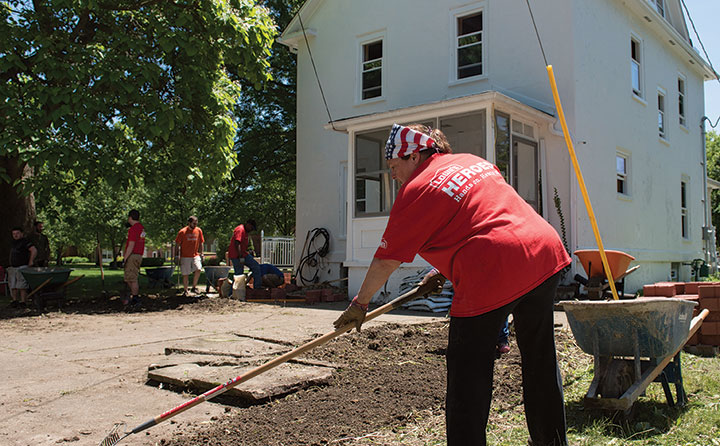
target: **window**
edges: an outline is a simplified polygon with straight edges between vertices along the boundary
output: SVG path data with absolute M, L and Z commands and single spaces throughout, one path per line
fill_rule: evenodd
M 665 113 L 665 97 L 664 92 L 658 91 L 658 97 L 657 101 L 658 107 L 658 126 L 659 136 L 664 139 L 666 139 Z
M 479 112 L 462 116 L 450 117 L 440 119 L 440 129 L 445 135 L 452 148 L 454 153 L 471 153 L 486 159 L 486 113 L 484 109 Z
M 658 13 L 662 16 L 665 17 L 665 9 L 664 0 L 649 0 L 651 4 L 653 4 Z
M 628 174 L 628 157 L 622 154 L 616 154 L 616 166 L 617 188 L 617 193 L 625 195 L 629 195 Z
M 387 168 L 384 158 L 384 147 L 389 134 L 388 129 L 384 128 L 381 130 L 355 135 L 355 216 L 388 215 L 396 194 L 398 187 L 392 180 L 391 171 Z
M 457 18 L 456 29 L 456 35 L 457 79 L 462 79 L 483 74 L 483 66 L 482 62 L 483 58 L 482 48 L 483 42 L 483 15 L 481 11 L 473 14 Z
M 495 112 L 495 164 L 507 182 L 510 183 L 510 116 L 500 112 Z
M 685 79 L 682 77 L 678 77 L 678 104 L 679 122 L 681 126 L 686 126 L 685 101 Z
M 681 181 L 681 234 L 684 239 L 688 239 L 689 237 L 688 212 L 687 193 L 688 186 L 686 181 Z
M 383 53 L 383 40 L 373 42 L 362 45 L 362 74 L 361 99 L 365 100 L 378 97 L 382 95 L 382 75 Z
M 639 40 L 631 37 L 631 70 L 632 88 L 632 92 L 639 97 L 642 97 L 642 62 L 641 45 Z

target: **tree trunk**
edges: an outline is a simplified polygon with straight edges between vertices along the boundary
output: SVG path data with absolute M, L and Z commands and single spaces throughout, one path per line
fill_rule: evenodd
M 25 233 L 29 234 L 36 216 L 34 198 L 32 194 L 25 196 L 21 195 L 17 188 L 13 187 L 15 180 L 27 178 L 32 175 L 32 171 L 26 164 L 21 162 L 16 158 L 11 158 L 0 156 L 0 166 L 11 179 L 10 184 L 0 179 L 0 197 L 2 197 L 2 205 L 0 205 L 0 265 L 8 266 L 11 246 L 11 228 L 18 226 L 22 227 Z

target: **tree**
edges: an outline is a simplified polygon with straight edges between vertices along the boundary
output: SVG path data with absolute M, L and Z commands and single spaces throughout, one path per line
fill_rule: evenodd
M 201 208 L 201 213 L 214 231 L 213 235 L 219 237 L 229 237 L 233 227 L 249 218 L 255 218 L 261 229 L 270 234 L 292 235 L 295 231 L 296 124 L 296 57 L 284 46 L 276 42 L 271 49 L 270 66 L 272 80 L 265 83 L 263 91 L 244 87 L 234 112 L 238 122 L 238 135 L 234 147 L 238 161 L 232 172 L 232 177 L 209 198 Z M 303 1 L 299 0 L 269 0 L 265 2 L 280 30 L 286 27 Z
M 113 191 L 143 182 L 148 189 L 161 186 L 178 191 L 188 182 L 198 189 L 224 181 L 235 164 L 234 142 L 237 128 L 232 111 L 244 84 L 257 88 L 270 79 L 268 57 L 276 30 L 268 10 L 252 0 L 37 0 L 7 0 L 0 5 L 0 84 L 4 100 L 0 104 L 0 178 L 11 185 L 10 197 L 23 202 L 28 211 L 19 216 L 15 206 L 0 208 L 0 260 L 6 253 L 9 226 L 23 223 L 28 227 L 34 212 L 30 193 L 39 187 L 32 172 L 69 172 L 68 184 L 83 189 L 103 180 Z

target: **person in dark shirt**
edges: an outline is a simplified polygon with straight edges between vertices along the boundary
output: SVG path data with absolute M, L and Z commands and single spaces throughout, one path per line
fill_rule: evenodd
M 37 254 L 37 250 L 30 240 L 24 236 L 22 228 L 16 227 L 12 229 L 12 240 L 10 256 L 10 266 L 8 269 L 8 279 L 11 292 L 11 306 L 15 307 L 25 305 L 27 298 L 28 285 L 24 277 L 21 273 L 22 269 L 32 266 Z
M 48 237 L 43 233 L 44 227 L 43 222 L 35 221 L 34 226 L 34 231 L 28 237 L 37 250 L 37 255 L 35 259 L 34 265 L 40 267 L 47 267 L 49 262 L 50 253 L 50 249 Z
M 283 272 L 273 265 L 268 263 L 265 263 L 260 265 L 261 282 L 264 287 L 270 288 L 279 287 L 285 283 L 285 278 Z

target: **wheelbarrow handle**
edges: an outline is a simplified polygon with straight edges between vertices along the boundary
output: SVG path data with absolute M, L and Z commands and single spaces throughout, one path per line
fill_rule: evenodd
M 66 287 L 76 282 L 86 276 L 84 275 L 82 275 L 67 281 L 60 286 L 61 288 Z
M 52 280 L 52 278 L 48 278 L 40 285 L 33 290 L 27 295 L 26 299 L 28 299 L 31 297 L 35 294 L 45 286 Z

